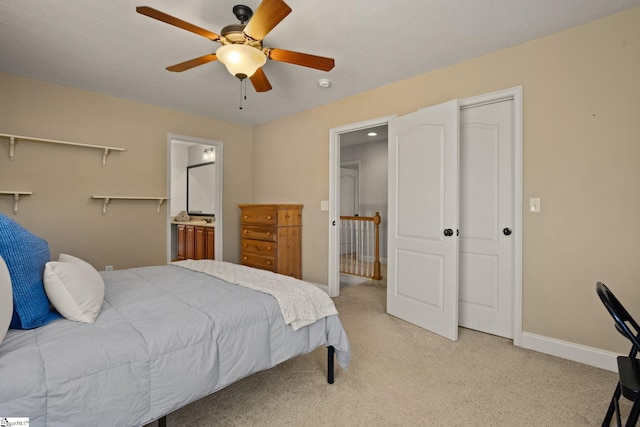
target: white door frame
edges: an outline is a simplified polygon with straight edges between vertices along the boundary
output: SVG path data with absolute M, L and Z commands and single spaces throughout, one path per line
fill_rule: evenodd
M 223 156 L 223 142 L 195 137 L 169 133 L 167 136 L 167 192 L 168 196 L 167 205 L 167 263 L 171 262 L 171 200 L 171 188 L 172 158 L 171 151 L 173 141 L 178 141 L 212 146 L 215 147 L 215 152 L 217 193 L 217 197 L 214 210 L 215 220 L 214 247 L 215 259 L 219 260 L 223 260 Z
M 330 167 L 329 176 L 330 180 L 329 185 L 329 224 L 328 284 L 329 296 L 334 297 L 339 296 L 340 288 L 340 232 L 339 234 L 340 208 L 339 204 L 340 170 L 341 165 L 340 156 L 340 135 L 349 132 L 388 124 L 389 120 L 397 116 L 392 115 L 330 129 Z
M 513 342 L 515 346 L 522 346 L 523 335 L 522 322 L 522 253 L 523 175 L 523 145 L 522 86 L 510 88 L 459 100 L 459 104 L 461 109 L 488 103 L 497 102 L 507 99 L 513 99 L 514 111 L 514 148 L 513 152 L 514 160 L 514 228 L 514 256 L 513 329 L 514 333 Z M 340 134 L 369 127 L 387 124 L 390 119 L 397 116 L 393 115 L 330 129 L 330 169 L 329 173 L 330 181 L 329 195 L 330 199 L 329 222 L 329 242 L 328 283 L 329 295 L 333 297 L 338 296 L 340 291 L 339 276 L 339 197 L 340 151 Z

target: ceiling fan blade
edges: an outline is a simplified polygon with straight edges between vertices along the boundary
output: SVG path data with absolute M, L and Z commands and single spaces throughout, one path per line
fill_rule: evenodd
M 256 72 L 250 77 L 251 82 L 255 88 L 256 92 L 264 92 L 268 91 L 272 89 L 272 87 L 264 72 L 262 68 L 258 68 Z
M 273 60 L 307 67 L 325 71 L 329 71 L 335 66 L 335 62 L 333 58 L 329 58 L 286 50 L 273 48 L 268 50 L 268 57 Z
M 177 64 L 171 66 L 166 68 L 168 71 L 177 72 L 181 72 L 209 62 L 215 61 L 217 58 L 215 54 L 210 54 L 200 57 L 196 58 Z
M 221 38 L 219 35 L 197 26 L 147 6 L 138 6 L 135 10 L 139 13 L 188 31 L 192 32 L 198 35 L 200 35 L 213 41 L 217 41 Z
M 293 10 L 282 0 L 263 0 L 258 7 L 252 17 L 246 25 L 244 30 L 244 34 L 255 40 L 261 40 L 279 23 Z

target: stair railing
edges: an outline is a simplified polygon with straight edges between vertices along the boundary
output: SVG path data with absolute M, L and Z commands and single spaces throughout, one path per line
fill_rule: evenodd
M 374 280 L 379 280 L 382 278 L 380 272 L 380 234 L 379 227 L 381 222 L 381 218 L 378 211 L 373 217 L 345 216 L 340 216 L 340 273 L 372 278 Z

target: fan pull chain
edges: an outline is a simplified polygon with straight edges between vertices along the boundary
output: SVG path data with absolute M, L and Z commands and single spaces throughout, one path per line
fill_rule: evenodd
M 245 100 L 247 99 L 246 92 L 246 79 L 242 79 L 241 81 L 240 79 L 240 102 L 239 109 L 242 110 L 243 108 L 243 100 Z

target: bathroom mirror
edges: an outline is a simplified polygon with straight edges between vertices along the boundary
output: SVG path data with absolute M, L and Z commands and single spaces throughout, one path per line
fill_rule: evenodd
M 215 208 L 215 194 L 216 190 L 215 175 L 215 162 L 208 162 L 191 166 L 187 166 L 187 211 L 189 215 L 193 215 L 214 216 Z

